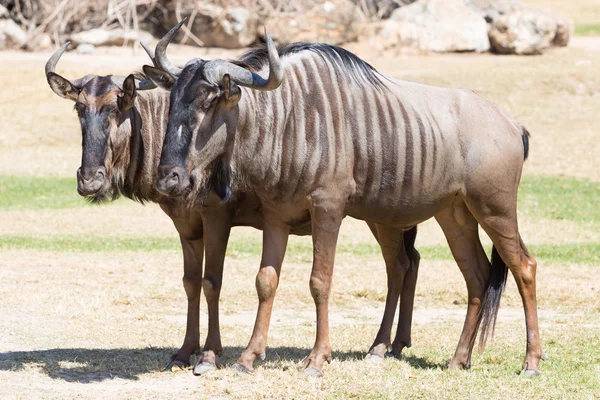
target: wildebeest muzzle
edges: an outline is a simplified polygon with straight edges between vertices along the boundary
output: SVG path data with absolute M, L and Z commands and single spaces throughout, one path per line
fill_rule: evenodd
M 104 185 L 107 178 L 106 169 L 102 166 L 100 167 L 94 167 L 90 168 L 84 167 L 79 168 L 77 172 L 78 193 L 82 196 L 91 196 L 98 193 Z
M 159 165 L 157 172 L 157 178 L 156 187 L 159 192 L 164 195 L 175 197 L 182 195 L 190 186 L 190 181 L 188 173 L 184 168 L 176 166 L 164 165 Z

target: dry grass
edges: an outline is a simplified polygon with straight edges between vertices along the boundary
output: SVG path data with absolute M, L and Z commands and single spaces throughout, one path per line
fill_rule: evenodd
M 549 358 L 542 366 L 542 378 L 530 380 L 517 376 L 525 349 L 525 330 L 519 296 L 510 277 L 494 341 L 483 354 L 475 354 L 472 371 L 455 373 L 444 370 L 459 337 L 466 304 L 465 284 L 454 262 L 446 259 L 422 259 L 415 303 L 413 345 L 403 361 L 388 360 L 377 366 L 360 360 L 374 338 L 382 314 L 385 291 L 384 267 L 377 251 L 341 252 L 337 259 L 331 305 L 332 344 L 336 357 L 321 380 L 303 378 L 294 367 L 306 355 L 314 340 L 314 307 L 308 289 L 310 253 L 290 254 L 284 266 L 270 333 L 268 357 L 252 376 L 238 375 L 226 368 L 199 379 L 188 372 L 176 374 L 162 372 L 171 352 L 180 346 L 184 332 L 186 299 L 181 283 L 181 255 L 176 250 L 101 252 L 0 247 L 0 398 L 355 398 L 600 398 L 600 287 L 597 282 L 598 263 L 549 257 L 539 264 L 538 287 L 542 344 Z M 579 176 L 600 182 L 597 111 L 600 107 L 600 52 L 588 48 L 559 49 L 538 57 L 502 57 L 487 55 L 426 56 L 375 54 L 360 45 L 350 47 L 379 69 L 392 76 L 444 86 L 472 88 L 510 110 L 533 134 L 525 175 Z M 55 96 L 48 88 L 42 73 L 47 54 L 4 53 L 0 53 L 0 84 L 8 95 L 0 99 L 3 117 L 0 127 L 0 176 L 73 177 L 80 161 L 80 131 L 70 103 Z M 52 238 L 174 238 L 175 230 L 156 205 L 142 206 L 125 200 L 106 206 L 56 209 L 0 208 L 0 241 L 13 236 Z M 256 305 L 254 279 L 259 259 L 255 252 L 240 252 L 227 257 L 222 300 L 223 367 L 233 363 L 250 336 Z M 567 219 L 550 218 L 537 211 L 530 201 L 522 204 L 520 225 L 527 244 L 542 246 L 600 242 L 599 224 L 574 211 Z M 145 55 L 120 49 L 104 49 L 94 58 L 67 53 L 58 70 L 69 78 L 92 72 L 126 74 L 146 63 Z M 374 240 L 363 222 L 347 219 L 341 232 L 340 246 L 369 249 Z M 563 1 L 550 6 L 567 11 L 579 23 L 589 23 L 600 10 L 591 0 L 576 3 Z M 441 246 L 446 242 L 434 221 L 421 225 L 417 246 Z M 168 55 L 177 62 L 195 56 L 211 58 L 230 57 L 236 54 L 175 47 Z M 252 229 L 234 229 L 231 248 L 257 242 L 261 235 Z M 292 238 L 294 249 L 306 249 L 309 238 Z M 206 306 L 202 304 L 202 335 L 206 333 Z M 541 202 L 555 201 L 542 193 Z

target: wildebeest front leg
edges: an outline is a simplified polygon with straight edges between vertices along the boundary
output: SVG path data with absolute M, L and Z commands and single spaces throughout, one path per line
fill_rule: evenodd
M 312 204 L 311 210 L 313 249 L 313 265 L 310 280 L 310 290 L 316 306 L 317 332 L 314 347 L 309 355 L 303 362 L 304 374 L 312 376 L 321 376 L 324 363 L 331 359 L 331 349 L 329 337 L 328 312 L 328 304 L 338 235 L 343 216 L 344 207 L 337 204 L 328 203 L 322 204 Z
M 285 253 L 290 227 L 276 216 L 264 215 L 264 222 L 262 256 L 260 268 L 256 278 L 256 286 L 259 302 L 258 310 L 252 336 L 247 347 L 243 352 L 233 368 L 239 371 L 248 372 L 253 371 L 253 362 L 259 357 L 264 360 L 266 349 L 268 332 L 273 304 L 279 279 L 281 267 Z
M 215 207 L 204 207 L 201 212 L 205 231 L 209 233 L 205 237 L 205 272 L 202 284 L 208 308 L 208 334 L 201 354 L 194 369 L 194 375 L 201 375 L 216 369 L 216 357 L 222 353 L 222 348 L 219 324 L 219 300 L 223 277 L 224 262 L 228 240 L 232 226 L 230 210 L 225 205 Z
M 167 366 L 167 370 L 174 371 L 180 370 L 189 365 L 190 356 L 200 349 L 199 340 L 199 311 L 202 280 L 202 267 L 204 246 L 203 239 L 193 240 L 187 240 L 180 236 L 183 251 L 184 265 L 184 270 L 183 285 L 187 295 L 188 303 L 186 332 L 184 342 L 181 348 L 173 355 L 171 363 Z

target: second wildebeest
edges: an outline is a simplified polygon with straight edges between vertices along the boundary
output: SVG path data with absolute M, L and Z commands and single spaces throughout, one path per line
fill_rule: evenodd
M 219 296 L 222 282 L 224 258 L 231 226 L 251 226 L 262 230 L 263 216 L 258 198 L 250 192 L 226 193 L 216 179 L 201 203 L 191 205 L 161 194 L 154 187 L 161 150 L 166 129 L 169 104 L 169 92 L 158 89 L 141 74 L 126 77 L 90 75 L 71 81 L 55 73 L 55 67 L 68 45 L 58 49 L 46 64 L 46 76 L 52 90 L 61 97 L 74 101 L 82 131 L 82 162 L 77 174 L 78 192 L 93 202 L 107 201 L 123 195 L 138 202 L 156 202 L 172 220 L 179 234 L 183 251 L 184 267 L 183 283 L 188 299 L 187 328 L 183 345 L 173 356 L 169 369 L 180 368 L 189 363 L 190 356 L 199 349 L 199 311 L 201 291 L 203 287 L 208 306 L 209 324 L 207 338 L 194 372 L 200 374 L 216 368 L 216 358 L 222 349 L 219 327 Z M 389 287 L 384 316 L 380 330 L 369 354 L 381 358 L 390 344 L 394 355 L 400 355 L 402 348 L 410 344 L 410 333 L 413 303 L 419 260 L 418 252 L 414 248 L 416 227 L 406 232 L 370 224 L 370 228 L 381 247 L 386 265 Z M 291 225 L 290 232 L 297 235 L 309 235 L 311 231 L 310 219 Z M 397 334 L 393 344 L 390 337 L 394 313 L 400 296 L 400 314 Z M 232 200 L 222 205 L 213 190 L 223 196 L 231 196 Z M 205 257 L 206 268 L 203 276 L 202 265 Z

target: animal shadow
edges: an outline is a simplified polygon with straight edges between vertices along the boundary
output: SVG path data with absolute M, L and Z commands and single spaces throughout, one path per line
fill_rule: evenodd
M 170 360 L 171 355 L 178 349 L 167 347 L 150 347 L 141 349 L 124 348 L 110 349 L 96 349 L 74 348 L 53 349 L 32 351 L 15 351 L 0 353 L 0 371 L 18 371 L 30 368 L 40 368 L 43 373 L 53 379 L 63 380 L 67 382 L 90 383 L 105 381 L 117 378 L 131 380 L 137 380 L 141 374 L 163 371 Z M 294 347 L 276 347 L 267 349 L 267 360 L 256 363 L 266 369 L 279 369 L 290 363 L 298 365 L 309 353 L 311 349 Z M 219 368 L 229 368 L 237 359 L 244 349 L 240 347 L 227 347 L 219 359 Z M 425 359 L 413 356 L 402 358 L 414 368 L 425 369 L 435 369 L 443 366 L 439 364 L 432 363 Z M 334 351 L 334 359 L 341 361 L 354 361 L 363 359 L 366 353 L 358 351 Z M 191 362 L 196 361 L 193 356 Z

